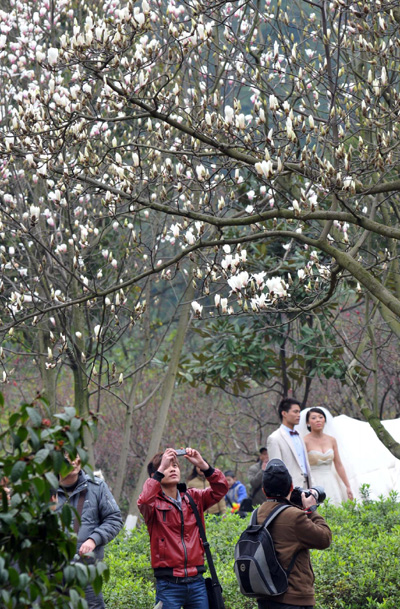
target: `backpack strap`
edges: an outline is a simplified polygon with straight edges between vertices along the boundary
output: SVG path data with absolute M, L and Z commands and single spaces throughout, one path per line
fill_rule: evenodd
M 273 509 L 265 520 L 262 526 L 266 529 L 272 521 L 283 511 L 288 508 L 293 506 L 291 506 L 286 504 L 279 504 Z
M 272 521 L 282 512 L 287 508 L 294 507 L 286 504 L 280 504 L 272 510 L 268 517 L 265 520 L 262 526 L 266 529 Z M 287 569 L 286 568 L 286 572 L 288 579 L 292 570 L 300 550 L 295 552 L 291 560 Z M 257 510 L 255 510 L 252 515 L 251 524 L 256 524 L 258 522 L 256 521 L 253 523 L 253 517 Z

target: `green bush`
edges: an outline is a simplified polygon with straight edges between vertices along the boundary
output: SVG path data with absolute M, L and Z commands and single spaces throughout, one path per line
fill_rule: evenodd
M 320 609 L 396 609 L 400 606 L 400 590 L 398 586 L 400 550 L 400 506 L 394 493 L 391 497 L 377 501 L 349 502 L 341 508 L 328 504 L 319 508 L 321 514 L 325 517 L 333 532 L 333 542 L 328 550 L 311 552 L 316 581 L 316 606 Z M 120 536 L 107 546 L 107 561 L 110 567 L 110 581 L 103 587 L 108 609 L 152 609 L 154 605 L 154 582 L 150 563 L 149 540 L 145 525 L 137 528 L 129 538 Z M 233 570 L 233 553 L 235 544 L 240 534 L 247 525 L 247 521 L 235 515 L 229 515 L 224 519 L 206 518 L 207 532 L 216 566 L 224 591 L 226 609 L 256 609 L 256 602 L 241 595 Z
M 108 569 L 104 563 L 99 563 L 95 566 L 75 563 L 73 559 L 76 551 L 76 537 L 71 530 L 72 508 L 66 504 L 59 514 L 53 510 L 52 495 L 58 484 L 57 474 L 65 475 L 72 469 L 64 457 L 66 453 L 73 459 L 79 453 L 83 464 L 87 462 L 87 453 L 82 448 L 84 431 L 90 424 L 77 416 L 74 408 L 65 408 L 63 413 L 54 415 L 53 422 L 42 414 L 46 412 L 46 403 L 39 398 L 32 404 L 23 404 L 20 409 L 9 417 L 7 428 L 0 433 L 0 609 L 20 609 L 24 608 L 49 609 L 88 609 L 83 590 L 90 582 L 96 592 L 100 591 L 103 581 L 108 577 Z M 0 393 L 0 406 L 4 404 Z

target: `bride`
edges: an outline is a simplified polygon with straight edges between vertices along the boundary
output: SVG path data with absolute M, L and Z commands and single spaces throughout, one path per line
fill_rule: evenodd
M 327 496 L 333 504 L 337 505 L 348 499 L 352 500 L 354 498 L 346 472 L 341 460 L 336 439 L 332 436 L 324 432 L 327 421 L 327 417 L 325 411 L 321 408 L 314 407 L 307 410 L 305 418 L 306 426 L 310 433 L 306 434 L 303 438 L 307 451 L 313 480 L 313 484 L 324 487 Z M 340 483 L 343 482 L 344 486 Z

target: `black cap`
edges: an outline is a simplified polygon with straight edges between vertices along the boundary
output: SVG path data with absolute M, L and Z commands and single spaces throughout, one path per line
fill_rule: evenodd
M 285 464 L 279 459 L 273 459 L 268 462 L 263 475 L 263 487 L 267 495 L 271 497 L 286 497 L 290 491 L 292 483 L 292 478 Z

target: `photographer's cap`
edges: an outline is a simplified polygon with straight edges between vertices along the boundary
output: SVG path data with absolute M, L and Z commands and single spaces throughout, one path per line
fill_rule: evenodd
M 286 466 L 282 460 L 278 459 L 273 459 L 268 462 L 263 475 L 263 487 L 267 496 L 274 497 L 286 497 L 290 492 L 292 484 L 292 478 Z

